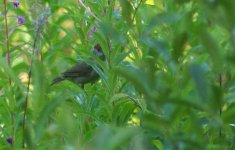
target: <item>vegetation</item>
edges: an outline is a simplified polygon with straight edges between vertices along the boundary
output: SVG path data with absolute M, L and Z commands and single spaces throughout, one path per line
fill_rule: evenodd
M 235 149 L 235 82 L 234 78 L 235 70 L 235 0 L 229 0 L 116 0 L 35 0 L 5 1 L 0 5 L 3 11 L 0 15 L 0 79 L 0 149 L 23 149 L 109 150 L 164 150 Z M 84 61 L 91 65 L 99 74 L 100 80 L 93 84 L 86 84 L 84 90 L 74 83 L 66 81 L 50 86 L 51 81 L 61 73 L 79 61 Z M 106 57 L 105 63 L 92 55 L 91 50 L 98 42 L 101 46 Z M 93 58 L 98 62 L 102 69 L 91 63 L 89 58 Z

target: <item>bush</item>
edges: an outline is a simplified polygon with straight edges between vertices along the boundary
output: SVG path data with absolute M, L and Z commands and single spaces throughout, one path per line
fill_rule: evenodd
M 1 30 L 4 34 L 0 35 L 1 42 L 0 61 L 0 101 L 1 105 L 0 114 L 0 149 L 18 149 L 22 148 L 33 149 L 94 149 L 98 150 L 127 149 L 143 150 L 150 149 L 166 150 L 185 149 L 234 149 L 234 125 L 235 105 L 234 85 L 235 45 L 235 2 L 228 0 L 221 1 L 215 0 L 167 0 L 128 1 L 124 0 L 114 1 L 98 1 L 88 0 L 84 2 L 80 0 L 76 1 L 69 0 L 23 1 L 8 2 L 4 0 L 3 7 L 5 11 L 1 16 Z M 81 60 L 92 66 L 100 76 L 100 80 L 93 84 L 86 84 L 84 89 L 74 83 L 66 81 L 50 86 L 51 81 L 61 73 Z M 93 55 L 90 51 L 97 42 L 101 45 L 106 58 L 104 62 Z M 91 61 L 95 60 L 100 67 Z

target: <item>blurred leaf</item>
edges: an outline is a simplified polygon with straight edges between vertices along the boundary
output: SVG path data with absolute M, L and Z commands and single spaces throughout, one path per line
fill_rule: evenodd
M 132 15 L 132 7 L 129 1 L 127 0 L 119 0 L 120 2 L 120 3 L 122 10 L 122 15 L 124 19 L 129 25 L 132 24 L 131 13 Z
M 25 99 L 26 86 L 28 79 L 29 65 L 32 58 L 32 50 L 36 48 L 40 52 L 33 61 L 33 65 L 31 69 L 32 75 L 28 100 L 25 140 L 29 149 L 65 149 L 114 150 L 119 149 L 138 150 L 205 149 L 234 149 L 235 145 L 234 138 L 235 131 L 234 124 L 235 107 L 234 88 L 235 63 L 234 58 L 234 45 L 235 4 L 234 0 L 200 0 L 196 1 L 184 0 L 170 0 L 132 1 L 128 0 L 110 1 L 101 1 L 87 0 L 82 3 L 72 0 L 47 0 L 43 1 L 20 1 L 19 7 L 15 8 L 12 2 L 7 2 L 8 32 L 8 39 L 10 51 L 11 67 L 5 62 L 6 52 L 6 26 L 4 22 L 4 14 L 0 14 L 0 42 L 0 103 L 1 107 L 0 114 L 0 144 L 2 149 L 10 149 L 6 142 L 7 137 L 15 136 L 14 149 L 22 149 L 22 140 L 23 134 L 21 128 L 24 109 L 22 105 Z M 100 76 L 102 84 L 87 84 L 84 90 L 73 83 L 66 81 L 51 88 L 48 83 L 51 78 L 56 76 L 71 64 L 76 62 L 77 54 L 80 60 L 90 64 Z M 103 61 L 92 55 L 89 50 L 98 42 L 101 46 L 107 60 Z M 17 15 L 25 18 L 25 24 L 17 24 Z M 96 27 L 97 31 L 92 31 L 90 27 Z M 35 44 L 35 33 L 39 33 Z M 10 77 L 13 84 L 8 86 Z
M 232 107 L 230 108 L 224 112 L 223 111 L 222 117 L 224 121 L 225 122 L 229 124 L 234 123 L 233 117 L 231 117 L 235 115 L 235 108 L 233 107 Z
M 154 145 L 156 145 L 159 150 L 163 150 L 164 148 L 163 143 L 159 140 L 154 140 Z
M 102 150 L 120 149 L 121 148 L 126 147 L 128 142 L 132 138 L 137 134 L 138 134 L 139 129 L 134 127 L 118 128 L 112 128 L 108 126 L 105 126 L 98 128 L 98 131 L 95 136 L 94 141 L 93 149 Z
M 155 54 L 155 57 L 159 55 L 166 61 L 169 61 L 171 57 L 169 52 L 167 44 L 163 41 L 161 41 L 151 38 L 147 35 L 146 34 L 145 32 L 141 37 L 141 39 L 145 45 L 146 44 L 150 49 L 151 47 L 150 51 L 154 56 Z
M 112 40 L 115 42 L 120 43 L 125 43 L 126 41 L 126 33 L 124 33 L 120 32 L 120 29 L 118 29 L 111 24 L 110 23 L 110 22 L 105 21 L 101 23 L 100 22 L 100 27 L 102 32 L 103 32 L 107 39 L 107 36 Z
M 208 101 L 209 96 L 208 95 L 208 88 L 205 78 L 205 72 L 202 67 L 201 65 L 195 64 L 193 65 L 192 65 L 190 69 L 191 69 L 191 74 L 193 79 L 199 95 L 200 95 L 202 101 Z
M 177 34 L 179 35 L 175 35 L 173 42 L 173 50 L 174 48 L 173 55 L 175 60 L 176 60 L 180 59 L 178 58 L 181 57 L 184 49 L 184 47 L 187 41 L 187 37 L 188 38 L 186 33 L 182 32 L 182 33 Z
M 147 112 L 141 115 L 141 126 L 146 129 L 150 130 L 153 134 L 156 133 L 161 132 L 162 129 L 168 127 L 166 126 L 170 125 L 168 120 L 162 116 L 149 112 Z
M 48 117 L 53 113 L 51 112 L 54 112 L 57 107 L 67 100 L 68 97 L 71 97 L 69 96 L 67 96 L 65 92 L 63 95 L 58 95 L 43 108 L 38 116 L 36 123 L 37 121 L 37 123 L 34 128 L 35 129 L 36 137 L 36 142 L 38 142 L 44 133 L 44 129 L 46 125 Z
M 200 35 L 201 41 L 204 46 L 206 50 L 209 54 L 211 57 L 214 67 L 215 71 L 220 72 L 222 68 L 224 63 L 221 51 L 218 46 L 210 35 L 204 31 L 202 31 Z
M 118 49 L 114 51 L 116 51 L 117 51 L 115 58 L 116 57 L 114 60 L 115 60 L 114 65 L 118 65 L 119 63 L 123 62 L 123 60 L 133 51 L 130 50 L 126 52 L 125 51 L 121 53 L 118 53 L 119 50 L 119 52 L 122 50 Z M 114 52 L 111 54 L 116 53 Z
M 146 78 L 143 72 L 138 69 L 134 67 L 130 67 L 132 66 L 128 67 L 116 67 L 114 68 L 115 72 L 116 72 L 127 79 L 128 80 L 132 82 L 136 87 L 137 88 L 141 91 L 147 95 L 152 95 L 149 93 L 151 90 L 149 88 L 147 79 Z
M 128 122 L 133 114 L 133 112 L 136 107 L 133 103 L 126 101 L 120 101 L 117 105 L 117 102 L 114 106 L 112 115 L 112 119 L 115 124 L 115 125 L 120 126 L 124 126 L 128 124 Z
M 162 13 L 154 15 L 151 20 L 148 26 L 147 25 L 148 30 L 150 30 L 151 32 L 152 28 L 153 28 L 157 26 L 169 24 L 172 24 L 176 22 L 180 19 L 177 13 L 169 12 L 164 12 L 166 13 Z

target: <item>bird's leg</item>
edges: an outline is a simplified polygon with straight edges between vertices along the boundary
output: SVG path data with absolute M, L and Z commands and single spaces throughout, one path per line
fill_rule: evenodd
M 85 92 L 86 98 L 88 96 L 86 91 L 84 87 L 84 84 L 80 84 L 81 89 Z
M 84 84 L 81 84 L 80 86 L 84 91 Z

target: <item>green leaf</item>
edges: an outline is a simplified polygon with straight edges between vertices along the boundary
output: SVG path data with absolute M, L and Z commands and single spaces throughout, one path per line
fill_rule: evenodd
M 4 69 L 4 73 L 8 75 L 4 77 L 8 78 L 6 77 L 10 78 L 11 78 L 11 79 L 16 85 L 17 86 L 19 87 L 21 91 L 24 91 L 25 89 L 17 75 L 10 67 L 7 63 L 6 65 L 6 63 L 5 59 L 4 59 L 0 57 L 0 66 Z
M 131 102 L 135 105 L 140 108 L 142 108 L 141 104 L 138 102 L 139 101 L 135 99 L 124 93 L 119 93 L 114 95 L 113 95 L 110 102 L 114 104 L 114 105 L 120 101 L 122 100 L 126 100 Z

